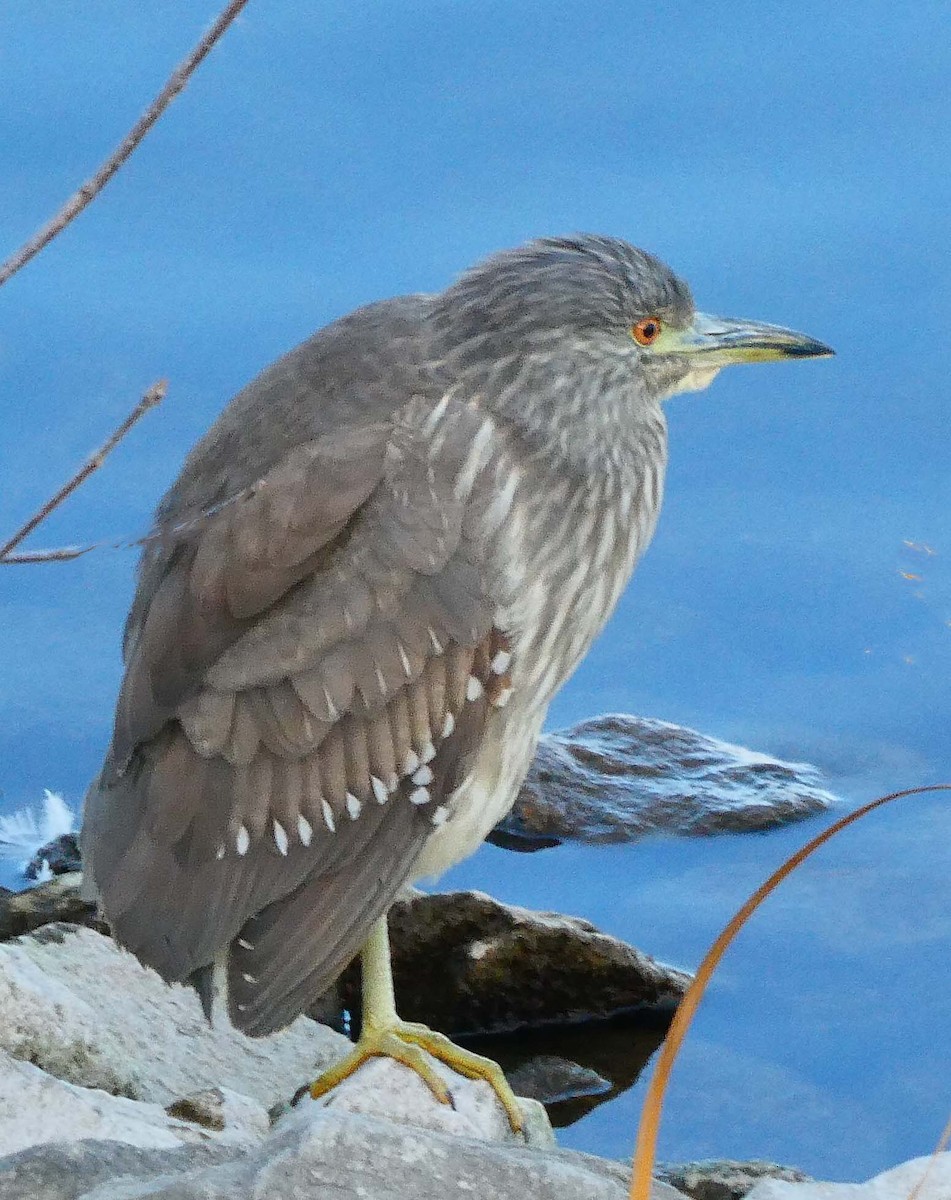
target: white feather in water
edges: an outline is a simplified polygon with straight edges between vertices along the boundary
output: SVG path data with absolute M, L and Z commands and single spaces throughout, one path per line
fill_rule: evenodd
M 0 858 L 20 860 L 21 873 L 40 849 L 61 836 L 74 833 L 76 829 L 76 816 L 62 796 L 44 788 L 44 800 L 40 806 L 25 806 L 13 814 L 0 816 Z M 48 863 L 44 861 L 31 883 L 39 883 L 53 877 Z

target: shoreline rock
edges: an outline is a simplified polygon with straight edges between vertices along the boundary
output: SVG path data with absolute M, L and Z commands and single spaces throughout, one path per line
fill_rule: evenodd
M 543 1026 L 573 1024 L 612 1017 L 635 1010 L 666 1007 L 671 1013 L 692 979 L 688 973 L 662 963 L 579 918 L 507 905 L 479 891 L 428 894 L 414 893 L 397 901 L 390 912 L 389 923 L 398 1009 L 406 1019 L 423 1022 L 451 1036 L 490 1035 Z M 360 1011 L 359 965 L 352 964 L 338 982 L 336 996 L 358 1026 Z
M 838 799 L 822 787 L 818 770 L 810 765 L 773 758 L 669 722 L 623 714 L 606 714 L 541 738 L 535 757 L 512 811 L 486 839 L 507 849 L 529 851 L 547 848 L 568 840 L 595 843 L 635 841 L 655 831 L 684 836 L 760 831 L 803 819 L 832 807 Z

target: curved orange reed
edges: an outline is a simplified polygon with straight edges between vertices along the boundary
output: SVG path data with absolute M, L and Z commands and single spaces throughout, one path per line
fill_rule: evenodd
M 951 789 L 951 784 L 938 784 L 894 792 L 864 805 L 835 822 L 789 858 L 750 896 L 720 933 L 703 959 L 691 984 L 678 1007 L 660 1052 L 645 1098 L 637 1137 L 629 1196 L 631 1200 L 649 1200 L 662 1105 L 673 1064 L 712 975 L 739 930 L 770 893 L 810 855 L 842 830 L 874 810 L 900 798 Z

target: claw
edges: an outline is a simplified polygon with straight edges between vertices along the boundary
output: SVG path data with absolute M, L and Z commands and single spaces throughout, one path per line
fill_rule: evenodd
M 457 1046 L 446 1036 L 420 1024 L 398 1021 L 382 1028 L 366 1028 L 352 1052 L 316 1080 L 310 1087 L 310 1095 L 315 1099 L 326 1094 L 350 1076 L 372 1057 L 386 1057 L 396 1060 L 415 1072 L 426 1084 L 436 1099 L 442 1103 L 451 1104 L 452 1098 L 444 1080 L 433 1068 L 424 1051 L 465 1078 L 485 1080 L 493 1090 L 506 1113 L 513 1132 L 521 1134 L 523 1127 L 523 1120 L 520 1106 L 500 1067 L 493 1061 Z

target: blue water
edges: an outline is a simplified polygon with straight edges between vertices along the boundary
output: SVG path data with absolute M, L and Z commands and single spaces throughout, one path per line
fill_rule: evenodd
M 709 392 L 670 403 L 672 468 L 659 534 L 608 629 L 553 708 L 552 726 L 611 709 L 647 713 L 822 767 L 850 799 L 951 776 L 951 595 L 948 446 L 949 301 L 946 250 L 951 240 L 951 28 L 944 3 L 734 3 L 727 7 L 497 3 L 253 3 L 120 177 L 72 229 L 0 293 L 0 533 L 13 529 L 115 425 L 154 378 L 169 377 L 169 397 L 32 543 L 46 545 L 139 533 L 190 444 L 239 385 L 320 324 L 370 298 L 440 286 L 481 254 L 535 234 L 590 229 L 622 235 L 663 255 L 691 281 L 701 308 L 802 327 L 839 350 L 834 361 L 727 371 Z M 880 816 L 762 916 L 746 975 L 732 958 L 678 1075 L 665 1154 L 768 1153 L 830 1175 L 857 1176 L 929 1147 L 950 1107 L 947 897 L 948 806 L 919 802 Z M 0 11 L 0 245 L 13 250 L 106 155 L 213 14 L 180 0 L 149 7 L 88 0 L 80 6 L 5 5 Z M 118 675 L 118 637 L 132 587 L 133 553 L 107 550 L 68 566 L 4 568 L 0 577 L 0 788 L 5 809 L 37 799 L 46 785 L 78 799 L 104 748 Z M 487 850 L 457 875 L 512 899 L 583 912 L 662 956 L 692 964 L 724 914 L 804 832 L 796 829 L 771 838 L 654 844 L 627 852 L 566 850 L 528 860 Z M 633 1092 L 564 1134 L 570 1143 L 617 1154 L 628 1149 L 637 1097 Z M 820 942 L 800 951 L 798 939 L 815 924 Z

